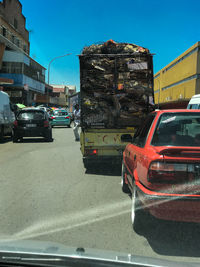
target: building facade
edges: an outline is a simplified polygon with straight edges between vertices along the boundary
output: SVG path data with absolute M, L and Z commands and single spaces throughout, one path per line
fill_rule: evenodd
M 187 105 L 191 97 L 196 94 L 200 94 L 200 42 L 199 41 L 174 60 L 154 75 L 154 96 L 155 104 L 163 108 L 185 108 Z
M 76 92 L 76 86 L 74 85 L 50 85 L 53 87 L 53 91 L 54 97 L 57 97 L 58 99 L 58 105 L 64 107 L 68 107 L 68 97 Z
M 36 100 L 37 94 L 45 94 L 45 68 L 38 63 L 29 56 L 30 47 L 29 38 L 29 33 L 26 28 L 26 20 L 22 13 L 22 6 L 19 0 L 3 0 L 0 4 L 0 79 L 9 79 L 13 81 L 13 84 L 3 84 L 3 90 L 7 92 L 10 96 L 12 103 L 22 103 L 26 105 L 32 105 Z
M 26 26 L 26 18 L 23 16 L 22 11 L 22 7 L 21 3 L 17 0 L 3 0 L 0 4 L 0 42 L 9 48 L 16 51 L 23 52 L 29 55 L 30 48 L 29 37 L 29 33 L 25 26 Z

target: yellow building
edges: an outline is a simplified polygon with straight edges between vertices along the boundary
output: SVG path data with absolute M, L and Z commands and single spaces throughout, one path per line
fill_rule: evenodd
M 191 97 L 196 94 L 200 94 L 200 42 L 199 41 L 182 54 L 154 75 L 154 94 L 155 104 L 159 105 L 159 107 L 166 108 L 185 108 Z

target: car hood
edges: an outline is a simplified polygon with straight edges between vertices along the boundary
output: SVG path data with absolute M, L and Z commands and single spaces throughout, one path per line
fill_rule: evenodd
M 77 259 L 92 260 L 98 263 L 103 261 L 115 263 L 125 263 L 132 266 L 136 264 L 148 266 L 189 266 L 198 266 L 195 264 L 189 265 L 188 263 L 182 262 L 181 263 L 172 261 L 158 259 L 147 257 L 131 255 L 132 254 L 120 253 L 111 251 L 107 251 L 94 249 L 89 249 L 69 247 L 63 245 L 58 243 L 50 242 L 23 240 L 18 241 L 10 241 L 0 242 L 0 262 L 2 258 L 10 260 L 14 259 L 21 260 L 25 261 L 29 257 L 31 257 L 31 260 L 37 259 L 37 255 L 41 261 L 42 257 L 52 256 L 59 257 L 71 258 L 71 260 Z M 2 257 L 6 252 L 7 257 Z M 23 257 L 20 258 L 21 254 Z

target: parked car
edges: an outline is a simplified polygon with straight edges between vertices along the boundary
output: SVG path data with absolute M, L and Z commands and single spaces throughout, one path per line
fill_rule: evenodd
M 122 178 L 121 182 L 123 192 L 130 194 L 132 197 L 132 202 L 131 217 L 133 226 L 136 231 L 141 230 L 147 222 L 145 215 L 150 214 L 157 218 L 167 220 L 194 222 L 200 222 L 200 110 L 186 110 L 161 110 L 150 113 L 141 127 L 136 132 L 131 143 L 127 145 L 123 153 L 122 172 Z
M 11 106 L 9 95 L 6 93 L 2 91 L 0 91 L 0 142 L 2 142 L 3 141 L 5 136 L 12 136 L 12 126 L 15 119 L 15 117 L 14 113 L 12 109 L 12 104 Z
M 53 112 L 52 116 L 50 118 L 52 127 L 57 126 L 65 126 L 70 127 L 71 121 L 70 115 L 68 114 L 67 110 L 63 109 L 55 109 Z
M 48 114 L 43 110 L 38 109 L 34 108 L 25 108 L 18 112 L 16 119 L 14 122 L 13 131 L 13 142 L 16 142 L 24 137 L 38 137 L 42 136 L 43 137 L 49 142 L 53 141 L 52 136 L 52 130 L 51 125 L 49 121 Z
M 188 109 L 200 109 L 200 94 L 199 94 L 192 96 L 192 97 L 189 102 L 187 108 Z

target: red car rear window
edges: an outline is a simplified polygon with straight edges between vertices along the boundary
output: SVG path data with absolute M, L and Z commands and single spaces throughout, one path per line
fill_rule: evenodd
M 166 113 L 161 115 L 154 133 L 151 144 L 154 146 L 200 146 L 200 113 L 192 113 L 182 112 L 180 113 Z

